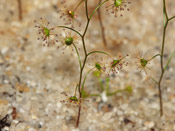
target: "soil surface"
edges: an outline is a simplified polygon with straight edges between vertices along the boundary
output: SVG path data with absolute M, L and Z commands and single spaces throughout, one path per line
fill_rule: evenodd
M 153 79 L 159 80 L 161 70 L 159 56 L 148 63 L 147 75 L 142 69 L 141 73 L 136 63 L 138 60 L 134 57 L 139 57 L 139 53 L 143 52 L 146 59 L 150 59 L 153 55 L 160 53 L 162 40 L 163 26 L 162 1 L 158 0 L 133 0 L 128 7 L 131 11 L 122 11 L 122 17 L 120 17 L 120 11 L 116 19 L 111 13 L 106 12 L 105 6 L 101 8 L 102 19 L 104 24 L 107 43 L 107 47 L 104 47 L 101 35 L 101 28 L 100 28 L 97 14 L 94 15 L 87 32 L 86 41 L 87 51 L 101 50 L 111 54 L 112 57 L 117 58 L 121 55 L 123 56 L 130 55 L 123 60 L 129 64 L 116 74 L 110 76 L 110 80 L 108 83 L 105 75 L 100 79 L 96 78 L 92 73 L 89 74 L 85 85 L 86 92 L 90 94 L 97 94 L 99 95 L 89 97 L 83 101 L 83 107 L 81 115 L 79 128 L 75 128 L 75 124 L 77 117 L 77 113 L 78 109 L 76 104 L 70 104 L 66 105 L 61 102 L 74 94 L 74 91 L 79 79 L 79 65 L 75 51 L 71 49 L 67 48 L 63 50 L 53 46 L 44 48 L 42 40 L 37 40 L 39 36 L 38 31 L 35 27 L 34 21 L 43 18 L 50 22 L 50 26 L 64 25 L 64 21 L 60 20 L 60 14 L 56 12 L 61 8 L 60 0 L 22 0 L 22 12 L 23 18 L 21 22 L 18 17 L 18 5 L 16 0 L 0 0 L 0 96 L 0 128 L 4 131 L 175 131 L 175 87 L 174 83 L 175 79 L 175 58 L 173 58 L 166 71 L 162 83 L 162 94 L 164 111 L 164 115 L 160 118 L 159 105 L 158 88 Z M 165 48 L 164 63 L 166 64 L 169 58 L 175 50 L 175 20 L 169 23 L 167 30 Z M 77 24 L 81 23 L 81 27 L 75 27 L 78 31 L 83 32 L 86 22 L 84 6 L 81 6 L 77 11 L 78 19 Z M 171 0 L 167 0 L 166 3 L 169 17 L 175 15 L 175 1 Z M 80 49 L 80 53 L 82 60 L 84 56 L 81 40 L 78 35 L 76 38 L 77 45 Z M 111 92 L 117 91 L 116 95 L 106 96 L 104 91 L 102 91 L 101 87 L 107 88 L 107 83 Z M 89 12 L 92 12 L 98 2 L 94 2 L 94 0 L 89 0 Z M 98 55 L 104 62 L 112 59 L 103 55 Z M 71 1 L 68 5 L 69 8 L 73 8 L 78 1 Z M 88 64 L 85 68 L 84 72 L 86 72 L 91 68 L 92 64 Z M 89 58 L 88 63 L 93 62 L 93 59 Z M 63 90 L 68 96 L 62 95 Z

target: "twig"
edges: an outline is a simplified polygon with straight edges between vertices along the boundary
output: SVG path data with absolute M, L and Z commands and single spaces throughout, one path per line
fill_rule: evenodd
M 21 0 L 17 0 L 18 4 L 18 17 L 21 22 L 23 18 L 22 11 L 22 4 Z
M 103 43 L 106 48 L 107 44 L 105 33 L 105 28 L 104 28 L 101 16 L 101 11 L 99 7 L 98 12 L 99 23 L 101 28 L 102 36 Z M 99 5 L 101 2 L 101 0 L 99 0 Z
M 163 114 L 163 108 L 162 95 L 161 84 L 164 74 L 165 70 L 164 65 L 164 56 L 163 58 L 164 54 L 165 40 L 166 32 L 169 21 L 173 19 L 174 18 L 175 18 L 174 16 L 170 18 L 168 16 L 166 8 L 166 4 L 165 0 L 163 0 L 163 8 L 164 22 L 163 34 L 162 38 L 162 42 L 161 55 L 160 66 L 161 64 L 161 73 L 158 83 L 159 97 L 160 111 L 160 116 L 164 115 Z

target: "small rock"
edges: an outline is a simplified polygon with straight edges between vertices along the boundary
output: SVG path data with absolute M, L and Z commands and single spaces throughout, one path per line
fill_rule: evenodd
M 152 122 L 147 121 L 145 123 L 144 121 L 144 126 L 148 127 L 149 128 L 153 128 L 155 125 L 155 123 L 151 121 Z

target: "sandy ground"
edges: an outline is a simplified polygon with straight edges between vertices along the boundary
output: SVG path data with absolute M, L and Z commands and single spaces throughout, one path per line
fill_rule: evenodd
M 59 102 L 67 98 L 60 93 L 66 91 L 69 96 L 71 96 L 78 81 L 79 77 L 78 61 L 75 53 L 72 54 L 70 50 L 66 50 L 64 54 L 58 49 L 54 47 L 42 47 L 42 41 L 37 40 L 38 36 L 37 31 L 34 27 L 35 23 L 33 21 L 41 17 L 45 18 L 53 25 L 62 25 L 63 23 L 56 12 L 59 7 L 58 0 L 22 0 L 23 12 L 23 21 L 18 21 L 17 1 L 7 0 L 0 0 L 0 93 L 0 118 L 2 119 L 7 114 L 11 114 L 7 121 L 10 125 L 5 126 L 1 131 L 175 131 L 175 92 L 174 88 L 175 74 L 175 59 L 173 59 L 166 72 L 163 81 L 162 86 L 164 109 L 164 117 L 159 117 L 159 108 L 158 89 L 151 77 L 158 79 L 160 75 L 159 57 L 151 61 L 147 75 L 143 72 L 138 72 L 135 58 L 139 52 L 146 52 L 148 58 L 160 52 L 161 47 L 163 23 L 162 10 L 162 3 L 158 0 L 151 1 L 133 0 L 129 12 L 123 12 L 123 17 L 114 18 L 114 16 L 109 14 L 102 8 L 102 16 L 106 31 L 106 35 L 108 47 L 104 48 L 101 38 L 101 34 L 97 16 L 95 16 L 89 27 L 86 38 L 87 50 L 102 50 L 107 52 L 114 56 L 130 54 L 125 60 L 130 64 L 121 71 L 115 77 L 111 77 L 109 85 L 111 91 L 120 90 L 124 89 L 128 86 L 132 87 L 132 92 L 120 92 L 113 96 L 105 97 L 103 93 L 99 90 L 100 86 L 97 80 L 91 73 L 88 78 L 85 87 L 88 93 L 99 93 L 102 97 L 98 96 L 88 98 L 89 102 L 85 103 L 85 108 L 82 112 L 79 128 L 75 129 L 75 123 L 77 115 L 77 108 L 70 108 Z M 171 21 L 168 26 L 165 49 L 165 63 L 174 50 L 175 35 L 175 22 Z M 168 16 L 175 14 L 175 1 L 167 0 Z M 85 22 L 83 7 L 78 11 L 80 14 L 80 20 L 83 21 L 80 30 L 83 31 Z M 89 0 L 89 9 L 91 10 L 95 7 L 93 0 Z M 79 48 L 82 48 L 81 41 L 77 38 L 79 44 Z M 82 49 L 80 54 L 83 56 Z M 102 59 L 109 59 L 105 57 Z

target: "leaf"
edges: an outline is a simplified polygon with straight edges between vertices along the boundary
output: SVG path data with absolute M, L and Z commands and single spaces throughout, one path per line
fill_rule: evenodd
M 97 70 L 93 72 L 93 75 L 98 78 L 101 76 L 101 71 Z
M 81 94 L 83 98 L 87 98 L 89 96 L 87 92 L 84 90 L 83 91 L 82 89 Z
M 175 53 L 175 51 L 174 51 L 169 58 L 167 64 L 165 65 L 164 70 L 168 69 L 168 67 L 171 62 L 173 57 L 174 57 Z
M 133 91 L 132 86 L 127 86 L 124 90 L 130 93 L 134 92 Z

